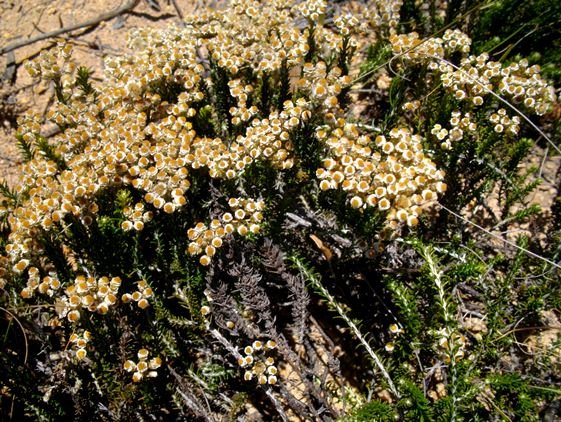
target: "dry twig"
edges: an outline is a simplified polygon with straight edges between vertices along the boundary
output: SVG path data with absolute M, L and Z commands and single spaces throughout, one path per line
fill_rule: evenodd
M 124 5 L 106 13 L 104 13 L 96 17 L 77 24 L 55 30 L 47 33 L 41 34 L 35 37 L 25 40 L 18 41 L 3 47 L 0 47 L 0 55 L 4 54 L 28 45 L 47 39 L 59 36 L 63 34 L 83 28 L 97 25 L 104 21 L 109 20 L 132 10 L 138 4 L 139 0 L 129 0 Z
M 177 0 L 171 0 L 171 3 L 175 9 L 178 16 L 181 22 L 183 22 L 184 18 L 184 15 L 178 5 L 176 1 Z

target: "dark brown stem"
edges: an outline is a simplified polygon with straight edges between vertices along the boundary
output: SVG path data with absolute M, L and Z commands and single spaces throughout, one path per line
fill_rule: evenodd
M 83 28 L 96 25 L 104 21 L 109 20 L 132 10 L 138 4 L 139 0 L 129 0 L 124 5 L 106 13 L 100 15 L 96 17 L 80 23 L 66 27 L 61 28 L 50 32 L 44 33 L 32 38 L 12 43 L 4 47 L 0 47 L 0 55 L 4 54 L 28 45 L 47 39 L 54 37 Z

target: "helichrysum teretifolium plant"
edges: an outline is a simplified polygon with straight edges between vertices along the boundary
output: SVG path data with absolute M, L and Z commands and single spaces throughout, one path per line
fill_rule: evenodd
M 27 161 L 13 199 L 6 196 L 1 212 L 9 227 L 1 260 L 0 286 L 20 295 L 16 302 L 41 308 L 40 325 L 64 333 L 49 347 L 74 365 L 63 378 L 67 383 L 92 383 L 112 415 L 126 415 L 135 398 L 147 393 L 145 414 L 170 412 L 171 402 L 187 415 L 202 417 L 207 411 L 201 404 L 214 396 L 211 415 L 242 411 L 234 403 L 254 388 L 267 393 L 269 407 L 285 417 L 282 407 L 312 415 L 318 402 L 333 418 L 345 412 L 333 405 L 356 393 L 345 383 L 323 396 L 309 379 L 320 361 L 298 357 L 312 351 L 308 343 L 304 349 L 275 324 L 276 312 L 283 321 L 284 306 L 290 306 L 294 325 L 306 325 L 308 312 L 305 273 L 292 274 L 282 253 L 307 254 L 307 234 L 322 248 L 324 259 L 330 262 L 335 254 L 310 230 L 317 228 L 345 246 L 334 250 L 341 262 L 364 248 L 342 237 L 351 229 L 333 224 L 333 215 L 348 214 L 380 222 L 365 241 L 367 246 L 416 230 L 430 207 L 447 192 L 445 156 L 461 142 L 475 142 L 482 120 L 498 135 L 514 139 L 520 131 L 522 119 L 493 96 L 492 92 L 530 114 L 544 115 L 555 100 L 553 90 L 540 76 L 539 68 L 523 60 L 505 66 L 486 55 L 470 56 L 470 37 L 457 29 L 423 40 L 415 33 L 399 34 L 400 1 L 378 1 L 334 7 L 323 0 L 258 2 L 239 0 L 222 10 L 209 10 L 186 18 L 184 25 L 163 30 L 138 29 L 131 32 L 128 45 L 135 54 L 106 58 L 103 84 L 89 81 L 89 71 L 74 64 L 70 45 L 61 43 L 26 65 L 30 74 L 53 82 L 57 100 L 42 122 L 39 116 L 27 114 L 19 119 L 18 141 Z M 392 124 L 378 129 L 349 116 L 349 93 L 354 88 L 367 47 L 376 41 L 388 44 L 401 68 L 425 66 L 428 77 L 457 101 L 446 122 L 432 124 L 426 131 L 412 119 L 424 100 L 408 95 Z M 461 361 L 470 347 L 458 329 L 446 327 L 432 337 L 431 351 Z M 388 339 L 380 338 L 380 350 L 395 356 L 408 332 L 393 321 Z M 295 217 L 296 225 L 285 224 L 278 214 L 303 212 L 309 202 L 330 204 L 335 209 Z M 71 392 L 51 369 L 43 373 L 55 386 L 42 392 L 47 403 L 53 391 Z M 296 379 L 305 385 L 305 399 L 286 386 Z M 275 243 L 262 248 L 264 235 L 288 244 L 282 252 Z M 57 126 L 59 132 L 47 139 L 40 133 L 45 125 Z M 126 387 L 125 400 L 118 401 L 116 390 Z M 447 304 L 443 285 L 438 284 L 441 303 Z M 337 371 L 336 359 L 330 355 L 329 370 Z M 156 411 L 158 396 L 166 395 L 161 409 Z M 289 293 L 279 300 L 279 284 Z M 231 383 L 222 398 L 216 393 L 235 379 Z M 456 344 L 451 352 L 443 340 Z M 380 398 L 388 391 L 376 386 Z M 287 367 L 298 372 L 291 380 Z M 203 393 L 190 395 L 196 385 Z M 340 313 L 345 308 L 331 304 Z
M 6 250 L 15 271 L 23 271 L 36 252 L 27 240 L 34 230 L 60 230 L 69 215 L 89 227 L 99 213 L 98 195 L 108 189 L 133 188 L 138 201 L 122 210 L 126 218 L 121 224 L 123 230 L 142 230 L 158 214 L 171 214 L 191 205 L 187 201 L 193 171 L 205 170 L 211 179 L 238 179 L 247 167 L 256 162 L 265 162 L 277 169 L 291 170 L 302 159 L 294 151 L 293 131 L 306 124 L 317 124 L 315 136 L 321 142 L 317 152 L 323 161 L 316 174 L 320 189 L 342 189 L 348 193 L 349 205 L 354 208 L 376 207 L 387 212 L 388 223 L 415 225 L 424 205 L 434 200 L 445 188 L 443 170 L 437 168 L 423 149 L 421 136 L 406 128 L 395 128 L 374 141 L 355 124 L 345 120 L 338 96 L 352 81 L 353 77 L 334 64 L 328 66 L 321 56 L 310 57 L 310 41 L 322 45 L 322 36 L 312 32 L 325 12 L 324 2 L 302 3 L 293 9 L 284 1 L 269 7 L 242 2 L 227 13 L 211 12 L 187 20 L 185 28 L 172 28 L 162 31 L 138 30 L 131 33 L 129 46 L 139 52 L 133 56 L 108 59 L 104 87 L 89 94 L 78 83 L 69 45 L 62 45 L 28 65 L 30 74 L 55 81 L 60 100 L 47 117 L 63 131 L 48 142 L 49 157 L 42 151 L 26 164 L 20 192 L 26 190 L 26 202 L 14 209 L 9 218 L 12 230 Z M 299 70 L 300 76 L 291 78 L 292 88 L 277 103 L 262 107 L 267 100 L 256 92 L 268 77 L 282 79 L 281 73 Z M 37 117 L 27 116 L 20 120 L 20 136 L 23 143 L 43 142 Z M 335 53 L 341 41 L 352 36 L 351 18 L 340 18 L 335 29 L 317 31 L 335 41 Z M 256 231 L 262 217 L 251 214 L 247 224 L 224 226 L 226 233 L 234 228 L 242 236 L 251 228 Z M 203 114 L 213 121 L 213 133 L 197 133 Z M 290 17 L 297 18 L 301 12 L 309 24 L 303 31 L 295 27 Z M 275 27 L 276 31 L 267 31 L 264 22 Z M 189 253 L 196 254 L 194 245 Z

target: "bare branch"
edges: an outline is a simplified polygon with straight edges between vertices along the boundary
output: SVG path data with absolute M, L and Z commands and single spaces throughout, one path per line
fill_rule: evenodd
M 66 27 L 61 28 L 47 33 L 41 34 L 32 38 L 15 42 L 4 47 L 0 47 L 0 55 L 7 53 L 20 48 L 46 39 L 54 37 L 83 28 L 97 25 L 102 22 L 113 18 L 128 12 L 138 5 L 139 0 L 130 0 L 122 6 L 106 13 L 100 15 L 96 17 L 80 23 Z
M 171 2 L 175 9 L 178 16 L 181 21 L 182 23 L 184 19 L 184 15 L 178 5 L 176 1 L 177 0 L 171 0 Z

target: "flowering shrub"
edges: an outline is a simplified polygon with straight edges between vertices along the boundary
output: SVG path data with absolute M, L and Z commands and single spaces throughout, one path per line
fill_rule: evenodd
M 523 221 L 539 211 L 536 207 L 519 210 L 526 196 L 537 184 L 518 171 L 532 144 L 520 137 L 530 116 L 544 116 L 556 105 L 555 89 L 540 75 L 540 67 L 520 58 L 507 64 L 491 60 L 488 53 L 471 54 L 471 39 L 464 31 L 446 29 L 440 37 L 400 32 L 401 1 L 331 4 L 320 0 L 263 2 L 236 0 L 223 10 L 211 10 L 185 18 L 184 25 L 163 30 L 137 29 L 130 34 L 128 45 L 135 54 L 107 58 L 103 84 L 91 82 L 90 71 L 73 63 L 71 45 L 61 43 L 26 65 L 30 75 L 52 81 L 57 99 L 44 121 L 28 113 L 19 119 L 18 144 L 26 160 L 20 185 L 11 190 L 4 185 L 1 212 L 3 223 L 0 286 L 7 294 L 6 314 L 29 320 L 35 329 L 25 335 L 25 359 L 14 363 L 2 381 L 17 404 L 20 413 L 46 419 L 67 416 L 122 420 L 170 417 L 209 420 L 250 416 L 331 420 L 347 415 L 354 420 L 461 418 L 505 413 L 525 417 L 538 408 L 539 399 L 518 404 L 529 387 L 520 380 L 500 381 L 505 373 L 488 370 L 498 360 L 491 350 L 498 331 L 522 311 L 501 312 L 500 301 L 508 297 L 485 298 L 482 312 L 466 310 L 457 289 L 474 284 L 467 292 L 479 304 L 486 274 L 493 273 L 496 291 L 504 291 L 522 267 L 522 255 L 481 257 L 469 240 L 473 233 L 451 220 L 498 188 L 502 223 Z M 372 107 L 357 116 L 353 106 L 374 78 L 386 78 L 393 71 L 388 87 L 370 91 Z M 335 330 L 338 319 L 317 317 L 329 308 L 350 330 Z M 41 130 L 50 124 L 58 130 L 48 138 Z M 358 371 L 371 381 L 356 380 L 348 371 Z M 432 246 L 431 242 L 450 242 L 449 250 Z M 440 2 L 439 16 L 446 16 L 445 2 Z M 15 371 L 26 371 L 20 385 Z

